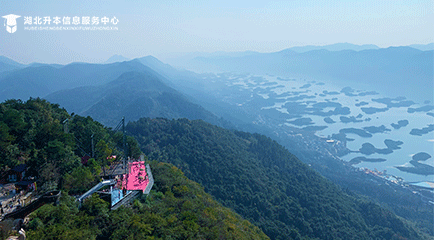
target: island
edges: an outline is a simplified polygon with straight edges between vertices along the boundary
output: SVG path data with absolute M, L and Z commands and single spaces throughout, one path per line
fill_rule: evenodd
M 340 93 L 336 91 L 332 91 L 330 92 L 326 90 L 324 90 L 323 93 L 325 95 L 339 95 Z
M 361 109 L 364 113 L 369 114 L 373 114 L 381 112 L 385 112 L 389 110 L 389 108 L 385 107 L 387 108 L 383 108 L 369 107 L 362 107 Z
M 297 119 L 296 119 L 292 121 L 288 121 L 286 122 L 297 126 L 301 126 L 310 125 L 314 124 L 311 118 L 299 118 Z
M 361 137 L 368 138 L 372 137 L 372 134 L 369 133 L 364 130 L 355 128 L 344 128 L 339 130 L 340 133 L 352 133 L 357 135 Z
M 404 143 L 401 141 L 396 141 L 389 139 L 385 139 L 384 142 L 388 149 L 394 150 L 401 149 L 401 147 L 398 147 Z
M 366 91 L 364 92 L 357 93 L 359 94 L 356 96 L 364 96 L 372 95 L 376 95 L 380 94 L 374 91 Z
M 420 152 L 412 156 L 412 159 L 415 161 L 425 161 L 430 158 L 431 158 L 431 155 L 425 152 Z
M 408 108 L 407 111 L 408 113 L 421 112 L 428 112 L 432 110 L 434 110 L 434 105 L 427 105 L 417 108 Z
M 346 107 L 336 107 L 334 111 L 333 112 L 334 115 L 347 115 L 351 113 L 350 110 L 350 108 Z
M 358 107 L 367 105 L 370 103 L 366 102 L 362 101 L 362 102 L 357 103 L 354 105 Z
M 397 107 L 409 107 L 415 104 L 415 102 L 408 100 L 404 100 L 407 98 L 403 97 L 397 97 L 395 98 L 384 98 L 372 99 L 372 101 L 380 103 L 387 105 L 388 108 Z
M 363 143 L 362 146 L 363 147 L 359 149 L 360 153 L 364 154 L 365 155 L 370 155 L 375 153 L 382 154 L 389 154 L 393 152 L 393 150 L 388 148 L 383 149 L 379 149 L 375 148 L 372 144 L 368 143 Z
M 285 99 L 288 101 L 296 101 L 305 99 L 309 99 L 316 98 L 316 97 L 312 95 L 307 95 L 304 94 L 300 95 L 292 97 Z
M 363 120 L 357 119 L 355 119 L 357 118 L 353 116 L 349 117 L 341 116 L 340 119 L 340 121 L 344 123 L 348 123 L 352 122 L 355 123 L 359 122 L 363 122 Z
M 400 169 L 398 170 L 402 171 L 415 174 L 427 176 L 430 175 L 434 175 L 434 167 L 431 166 L 426 164 L 419 163 L 418 161 L 412 160 L 410 162 L 414 167 L 399 166 L 395 166 L 395 168 Z
M 325 117 L 327 118 L 324 118 L 324 122 L 329 123 L 327 124 L 331 124 L 335 123 L 335 121 L 329 117 Z
M 310 84 L 305 84 L 299 88 L 302 89 L 308 88 L 312 85 Z
M 373 95 L 377 95 L 378 93 L 374 91 L 359 91 L 359 93 L 355 94 L 355 90 L 350 87 L 344 87 L 341 91 L 341 93 L 343 93 L 347 96 L 364 96 Z
M 275 79 L 282 81 L 295 81 L 295 79 L 291 79 L 287 78 L 278 77 Z
M 409 123 L 409 121 L 407 120 L 399 120 L 397 124 L 393 123 L 390 125 L 395 129 L 401 129 L 399 128 L 404 127 L 408 125 Z
M 337 102 L 331 102 L 328 101 L 324 102 L 319 102 L 312 105 L 312 107 L 318 110 L 323 110 L 325 108 L 330 107 L 334 107 L 334 108 L 338 107 L 342 107 L 342 104 L 341 104 Z
M 302 130 L 312 132 L 320 131 L 325 129 L 329 127 L 326 126 L 309 126 L 302 128 Z
M 336 140 L 342 142 L 346 147 L 347 142 L 353 141 L 356 139 L 348 138 L 347 137 L 345 133 L 339 133 L 337 134 L 332 134 L 331 139 Z
M 354 165 L 358 164 L 362 162 L 384 162 L 388 160 L 381 158 L 368 158 L 361 156 L 353 158 L 348 162 L 353 165 Z
M 429 134 L 427 133 L 434 131 L 434 124 L 429 124 L 428 127 L 425 127 L 421 129 L 417 129 L 417 128 L 411 130 L 410 134 L 412 135 L 421 136 L 425 134 Z
M 364 127 L 363 129 L 368 132 L 373 134 L 378 133 L 383 133 L 388 131 L 392 131 L 391 130 L 387 128 L 383 125 L 382 125 L 378 127 L 374 126 Z

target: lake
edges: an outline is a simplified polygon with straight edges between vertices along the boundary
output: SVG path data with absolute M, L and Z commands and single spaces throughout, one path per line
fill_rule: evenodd
M 402 171 L 395 167 L 415 167 L 410 163 L 413 155 L 422 152 L 429 154 L 431 158 L 417 162 L 434 168 L 434 107 L 432 102 L 417 103 L 402 96 L 385 96 L 374 89 L 354 89 L 350 86 L 332 84 L 318 79 L 290 79 L 273 76 L 256 76 L 245 74 L 225 74 L 218 74 L 213 77 L 207 76 L 205 80 L 221 86 L 221 82 L 225 84 L 226 89 L 220 88 L 216 95 L 224 96 L 224 101 L 237 106 L 242 107 L 249 101 L 259 96 L 263 101 L 259 101 L 257 106 L 263 110 L 275 109 L 284 114 L 285 118 L 280 120 L 282 124 L 298 128 L 312 129 L 316 135 L 330 139 L 333 134 L 345 132 L 347 139 L 347 148 L 354 151 L 342 157 L 346 162 L 358 157 L 365 157 L 374 160 L 382 159 L 385 161 L 363 161 L 353 166 L 379 170 L 400 177 L 409 182 L 422 181 L 434 181 L 434 175 L 426 176 Z M 389 145 L 384 144 L 386 139 Z M 246 95 L 246 91 L 252 94 Z

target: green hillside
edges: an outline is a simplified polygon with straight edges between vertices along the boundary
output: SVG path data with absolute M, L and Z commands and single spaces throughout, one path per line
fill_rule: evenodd
M 71 116 L 59 106 L 40 99 L 31 99 L 26 102 L 18 100 L 10 100 L 0 103 L 0 172 L 2 173 L 20 164 L 27 164 L 29 168 L 26 174 L 37 177 L 38 190 L 42 193 L 52 189 L 62 189 L 62 198 L 59 205 L 45 205 L 30 215 L 30 221 L 26 228 L 28 239 L 220 239 L 269 239 L 260 229 L 216 201 L 198 184 L 186 178 L 181 171 L 172 165 L 164 163 L 152 162 L 151 166 L 155 181 L 153 190 L 148 197 L 143 196 L 133 204 L 132 208 L 122 207 L 114 211 L 109 211 L 108 203 L 95 194 L 83 203 L 83 207 L 79 210 L 74 197 L 70 196 L 85 192 L 100 180 L 101 167 L 109 164 L 106 156 L 122 154 L 118 145 L 122 140 L 122 135 L 114 132 L 88 117 Z M 141 153 L 136 142 L 131 136 L 127 138 L 129 156 L 137 157 Z M 8 236 L 0 228 L 0 240 Z M 80 158 L 89 155 L 94 157 L 85 162 Z M 92 153 L 92 135 L 96 150 Z
M 143 196 L 134 202 L 132 208 L 123 207 L 114 211 L 108 211 L 108 203 L 94 195 L 85 203 L 79 211 L 72 197 L 65 197 L 59 206 L 46 205 L 39 209 L 31 215 L 28 234 L 28 239 L 172 239 L 269 239 L 260 229 L 214 200 L 210 195 L 204 192 L 203 187 L 185 177 L 182 172 L 171 164 L 154 162 L 151 165 L 155 180 L 155 188 L 148 197 Z
M 186 173 L 187 177 L 202 184 L 207 192 L 211 194 L 225 206 L 233 209 L 242 216 L 257 225 L 272 239 L 299 239 L 304 237 L 323 239 L 417 239 L 421 238 L 414 230 L 390 212 L 372 203 L 347 194 L 304 164 L 280 145 L 263 135 L 229 131 L 206 123 L 202 121 L 154 119 L 144 118 L 136 122 L 130 122 L 126 130 L 137 139 L 143 152 L 151 159 L 172 163 Z

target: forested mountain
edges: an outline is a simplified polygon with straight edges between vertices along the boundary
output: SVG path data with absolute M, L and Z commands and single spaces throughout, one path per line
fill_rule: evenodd
M 0 76 L 0 101 L 11 99 L 19 99 L 26 100 L 30 97 L 42 97 L 67 109 L 69 113 L 74 113 L 92 117 L 107 126 L 115 126 L 124 115 L 129 120 L 137 120 L 141 117 L 155 117 L 201 119 L 222 126 L 230 126 L 230 124 L 220 119 L 200 106 L 191 102 L 189 98 L 167 85 L 170 81 L 144 64 L 150 65 L 154 67 L 160 63 L 157 59 L 149 57 L 134 60 L 104 64 L 74 63 L 66 65 L 32 64 L 27 66 L 16 63 L 9 59 L 0 58 L 0 62 L 13 66 L 15 70 L 7 72 Z M 155 69 L 162 70 L 162 68 Z M 167 71 L 160 71 L 166 73 Z
M 284 148 L 263 135 L 226 130 L 201 121 L 154 119 L 143 118 L 136 122 L 130 122 L 126 130 L 137 139 L 141 148 L 149 158 L 171 163 L 183 170 L 187 176 L 203 185 L 206 191 L 214 196 L 221 202 L 258 226 L 272 239 L 306 238 L 331 239 L 421 239 L 414 229 L 390 212 L 368 201 L 361 200 L 344 192 L 301 162 Z
M 128 121 L 137 120 L 142 117 L 188 118 L 191 119 L 201 119 L 211 123 L 223 126 L 231 125 L 198 105 L 190 102 L 186 97 L 174 89 L 167 86 L 162 80 L 163 77 L 148 68 L 146 71 L 138 71 L 126 72 L 113 81 L 100 86 L 89 86 L 60 91 L 51 94 L 46 97 L 49 101 L 60 104 L 65 107 L 68 111 L 91 117 L 107 126 L 116 126 L 120 119 L 125 116 Z
M 96 195 L 85 201 L 80 210 L 75 199 L 67 194 L 79 194 L 88 190 L 100 180 L 101 167 L 109 164 L 108 156 L 113 155 L 122 156 L 118 143 L 122 143 L 122 134 L 113 132 L 89 117 L 71 116 L 57 105 L 40 99 L 31 99 L 25 102 L 18 100 L 9 100 L 0 104 L 0 173 L 21 164 L 27 164 L 29 168 L 26 175 L 37 177 L 38 191 L 42 193 L 56 188 L 63 191 L 59 206 L 45 205 L 30 215 L 30 223 L 25 226 L 28 239 L 182 239 L 269 239 L 260 229 L 214 200 L 212 196 L 204 192 L 203 187 L 185 177 L 181 171 L 172 165 L 153 161 L 151 165 L 155 181 L 153 190 L 148 197 L 143 196 L 133 204 L 132 208 L 120 208 L 114 211 L 109 211 L 109 204 Z M 131 136 L 127 138 L 129 155 L 137 158 L 140 153 L 137 143 Z M 95 143 L 95 153 L 93 158 L 83 161 L 84 156 L 92 156 L 92 136 Z M 4 239 L 9 233 L 6 229 L 0 228 L 0 239 Z
M 119 63 L 105 64 L 73 63 L 65 65 L 33 64 L 27 67 L 13 71 L 11 71 L 6 74 L 0 76 L 0 101 L 11 99 L 19 99 L 26 100 L 30 97 L 44 97 L 49 94 L 60 90 L 86 86 L 95 86 L 105 84 L 116 79 L 125 72 L 134 71 L 151 70 L 137 61 Z

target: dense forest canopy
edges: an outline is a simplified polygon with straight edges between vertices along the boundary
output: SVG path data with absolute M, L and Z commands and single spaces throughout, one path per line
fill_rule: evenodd
M 172 165 L 163 163 L 154 162 L 150 163 L 155 179 L 155 188 L 148 197 L 144 195 L 139 199 L 135 200 L 131 208 L 122 207 L 114 211 L 108 211 L 108 203 L 94 194 L 79 211 L 75 200 L 68 196 L 64 197 L 59 206 L 45 205 L 31 215 L 29 239 L 140 239 L 269 239 L 260 229 L 214 200 L 210 195 L 204 192 L 203 187 L 185 177 L 181 171 Z
M 130 122 L 127 127 L 128 133 L 134 135 L 138 141 L 142 150 L 149 158 L 171 163 L 182 169 L 188 177 L 204 186 L 206 191 L 214 196 L 221 202 L 258 226 L 272 239 L 306 238 L 333 239 L 419 239 L 418 233 L 390 212 L 372 203 L 347 194 L 303 163 L 276 142 L 262 135 L 226 130 L 201 121 L 191 121 L 186 119 L 172 120 L 143 118 L 136 122 Z
M 212 196 L 204 192 L 203 187 L 185 177 L 181 171 L 172 165 L 164 163 L 150 162 L 155 181 L 154 188 L 148 196 L 144 195 L 137 199 L 130 208 L 122 207 L 114 211 L 109 211 L 109 203 L 96 194 L 85 200 L 81 208 L 73 195 L 83 194 L 99 181 L 102 167 L 109 165 L 113 158 L 106 158 L 113 155 L 122 156 L 123 135 L 104 126 L 88 117 L 72 116 L 59 106 L 38 98 L 23 102 L 19 100 L 9 100 L 0 104 L 0 167 L 2 173 L 20 164 L 28 164 L 28 174 L 37 179 L 40 193 L 53 189 L 63 190 L 62 198 L 59 205 L 46 204 L 30 215 L 30 221 L 26 227 L 28 239 L 237 239 L 269 239 L 260 229 L 214 200 Z M 137 159 L 141 153 L 134 137 L 127 137 L 128 155 Z M 9 220 L 4 220 L 5 225 L 0 225 L 0 240 L 4 239 L 11 233 L 3 228 Z M 94 149 L 92 149 L 92 138 L 94 143 Z
M 88 117 L 87 118 L 76 115 L 70 115 L 56 104 L 51 104 L 45 100 L 37 98 L 23 102 L 19 100 L 8 100 L 0 105 L 0 167 L 1 173 L 20 164 L 25 164 L 29 167 L 27 175 L 37 177 L 44 188 L 54 188 L 68 182 L 71 175 L 90 174 L 98 175 L 101 167 L 109 164 L 107 157 L 111 155 L 122 156 L 122 133 L 114 132 Z M 128 152 L 130 156 L 138 157 L 140 153 L 136 141 L 129 136 L 127 140 Z M 95 145 L 92 151 L 92 140 Z M 90 160 L 83 163 L 83 159 Z

